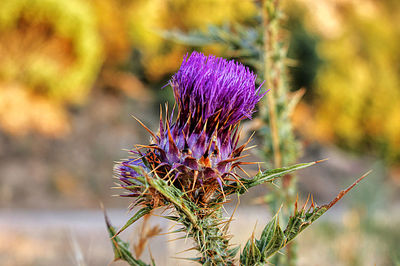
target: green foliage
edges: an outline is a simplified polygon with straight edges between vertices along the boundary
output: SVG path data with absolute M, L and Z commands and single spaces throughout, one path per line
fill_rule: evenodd
M 253 69 L 258 73 L 262 70 L 262 65 L 260 61 L 263 52 L 262 47 L 262 36 L 261 29 L 236 23 L 231 24 L 225 24 L 221 26 L 209 25 L 206 31 L 193 30 L 193 31 L 186 33 L 179 30 L 162 31 L 161 34 L 164 38 L 180 43 L 192 46 L 201 46 L 217 44 L 224 47 L 224 56 L 233 59 L 240 61 Z M 259 78 L 259 82 L 263 81 Z
M 240 178 L 237 182 L 233 181 L 223 185 L 223 193 L 207 206 L 201 206 L 190 200 L 183 192 L 168 181 L 161 179 L 155 173 L 147 174 L 138 167 L 134 167 L 135 171 L 143 175 L 136 179 L 145 184 L 146 189 L 155 189 L 160 195 L 164 205 L 174 207 L 176 214 L 171 216 L 164 216 L 164 218 L 180 223 L 183 227 L 173 232 L 186 232 L 186 238 L 191 237 L 196 243 L 195 248 L 200 252 L 200 257 L 189 259 L 205 265 L 235 265 L 235 256 L 240 247 L 230 247 L 227 232 L 230 220 L 224 220 L 221 214 L 221 204 L 226 196 L 233 194 L 243 194 L 252 187 L 266 183 L 270 183 L 287 174 L 313 165 L 319 162 L 311 162 L 260 172 L 252 179 Z M 367 175 L 364 175 L 344 191 L 340 192 L 337 197 L 328 204 L 319 207 L 312 202 L 310 207 L 306 210 L 307 203 L 299 210 L 297 210 L 297 200 L 294 207 L 294 213 L 289 218 L 285 229 L 282 229 L 279 223 L 279 211 L 275 216 L 266 226 L 258 240 L 253 237 L 248 241 L 241 254 L 240 259 L 241 265 L 265 265 L 270 257 L 286 246 L 305 229 L 335 204 Z M 151 211 L 151 206 L 146 206 L 134 214 L 130 220 L 116 233 L 106 219 L 109 232 L 113 242 L 114 250 L 117 259 L 123 259 L 135 263 L 143 263 L 135 260 L 128 250 L 127 244 L 121 241 L 117 235 L 143 216 Z M 143 264 L 130 264 L 134 266 Z
M 224 188 L 226 194 L 228 195 L 233 193 L 244 194 L 250 188 L 262 184 L 267 183 L 271 183 L 281 177 L 285 175 L 301 169 L 303 169 L 313 165 L 319 162 L 318 160 L 317 162 L 305 163 L 297 164 L 292 166 L 279 168 L 275 169 L 265 170 L 267 171 L 260 172 L 254 177 L 250 179 L 242 178 L 241 177 L 240 182 L 234 184 L 230 184 Z
M 122 260 L 126 261 L 129 265 L 134 266 L 150 266 L 142 261 L 134 258 L 129 249 L 129 243 L 123 241 L 117 236 L 116 235 L 116 231 L 114 227 L 112 226 L 106 213 L 104 211 L 104 215 L 107 228 L 113 246 L 114 256 L 114 261 L 118 260 Z M 153 265 L 155 265 L 153 260 L 152 266 Z
M 151 212 L 152 208 L 150 207 L 145 207 L 139 210 L 139 211 L 135 213 L 135 215 L 131 217 L 121 229 L 119 229 L 117 233 L 113 233 L 116 235 L 117 235 L 128 227 L 135 222 L 147 214 L 149 214 Z
M 316 49 L 320 57 L 324 62 L 318 70 L 316 79 L 314 99 L 311 103 L 313 107 L 311 114 L 303 117 L 302 121 L 314 121 L 314 123 L 300 128 L 310 139 L 318 139 L 324 142 L 333 142 L 342 147 L 360 153 L 372 153 L 381 157 L 390 163 L 398 163 L 400 159 L 400 126 L 398 122 L 400 115 L 400 69 L 398 65 L 400 54 L 398 47 L 400 40 L 400 29 L 398 25 L 400 6 L 400 1 L 385 0 L 381 1 L 366 0 L 360 5 L 353 1 L 344 1 L 340 4 L 327 1 L 320 1 L 316 4 L 312 1 L 301 1 L 306 3 L 304 18 L 306 29 L 310 34 L 320 36 Z M 321 7 L 329 19 L 320 15 L 316 10 Z
M 277 213 L 273 219 L 266 226 L 263 231 L 259 240 L 252 238 L 247 242 L 240 258 L 242 265 L 266 265 L 268 258 L 269 258 L 285 246 L 306 228 L 328 210 L 328 206 L 324 206 L 305 211 L 305 207 L 299 211 L 295 211 L 295 214 L 289 218 L 289 222 L 283 231 L 279 223 L 279 213 Z
M 265 227 L 261 235 L 260 239 L 254 239 L 254 236 L 249 239 L 241 254 L 240 259 L 242 265 L 267 265 L 269 258 L 287 245 L 292 241 L 304 230 L 320 217 L 361 181 L 368 173 L 361 177 L 345 190 L 341 191 L 334 200 L 327 204 L 322 206 L 316 206 L 314 202 L 312 201 L 311 205 L 307 210 L 306 207 L 308 200 L 300 210 L 297 209 L 297 200 L 294 207 L 294 213 L 289 218 L 286 226 L 284 230 L 281 227 L 279 223 L 279 211 L 274 217 Z

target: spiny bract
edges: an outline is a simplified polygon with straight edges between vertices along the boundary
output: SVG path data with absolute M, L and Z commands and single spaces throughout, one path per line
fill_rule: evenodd
M 140 177 L 150 178 L 154 175 L 166 180 L 185 193 L 192 201 L 205 205 L 213 201 L 220 200 L 223 196 L 222 184 L 226 181 L 234 181 L 239 179 L 233 169 L 243 164 L 241 155 L 247 143 L 238 147 L 239 132 L 238 125 L 241 120 L 251 117 L 256 104 L 261 98 L 260 88 L 256 89 L 256 75 L 240 63 L 213 56 L 207 56 L 194 51 L 190 56 L 185 57 L 179 70 L 169 81 L 169 85 L 173 88 L 177 109 L 176 119 L 167 115 L 164 122 L 161 113 L 159 133 L 155 134 L 148 130 L 152 136 L 152 143 L 146 146 L 140 145 L 135 151 L 131 151 L 135 157 L 117 164 L 115 168 L 116 175 L 123 183 L 121 187 L 131 191 L 121 196 L 138 197 L 138 203 L 150 204 L 153 208 L 163 204 L 163 199 L 151 188 L 145 188 L 145 179 Z M 138 171 L 139 166 L 144 171 Z

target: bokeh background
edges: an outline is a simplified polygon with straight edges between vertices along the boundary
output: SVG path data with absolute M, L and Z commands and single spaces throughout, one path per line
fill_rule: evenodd
M 114 161 L 127 157 L 125 150 L 136 144 L 149 142 L 149 135 L 130 116 L 135 115 L 156 131 L 160 105 L 173 100 L 170 88 L 161 89 L 180 65 L 183 55 L 194 49 L 224 56 L 224 48 L 217 45 L 195 48 L 163 37 L 166 30 L 207 30 L 209 25 L 252 23 L 258 11 L 254 1 L 246 0 L 68 0 L 1 0 L 0 5 L 0 265 L 108 265 L 112 259 L 112 251 L 107 236 L 100 208 L 101 201 L 110 212 L 110 217 L 118 227 L 130 216 L 124 212 L 130 201 L 114 197 L 112 170 Z M 329 158 L 327 162 L 299 173 L 300 198 L 304 200 L 310 192 L 320 204 L 326 203 L 357 177 L 371 169 L 373 173 L 324 217 L 299 237 L 299 265 L 399 265 L 400 257 L 400 48 L 400 2 L 396 0 L 283 0 L 285 16 L 283 28 L 288 46 L 290 83 L 293 90 L 305 87 L 306 93 L 292 116 L 297 136 L 303 146 L 303 157 L 298 161 L 308 161 Z M 260 197 L 269 192 L 261 187 L 243 199 L 232 231 L 237 235 L 237 241 L 243 244 L 257 223 L 256 231 L 262 228 L 269 216 L 268 206 L 260 204 Z M 184 265 L 184 261 L 173 259 L 186 254 L 176 254 L 179 244 L 167 242 L 169 235 L 150 240 L 151 251 L 162 265 Z M 150 220 L 166 231 L 169 225 L 155 217 Z M 139 226 L 124 235 L 134 242 Z

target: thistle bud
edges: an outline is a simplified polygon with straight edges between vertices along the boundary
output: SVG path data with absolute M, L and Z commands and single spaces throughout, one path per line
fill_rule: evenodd
M 138 172 L 137 168 L 142 168 L 147 178 L 156 175 L 185 192 L 188 197 L 195 202 L 205 204 L 223 197 L 223 184 L 227 181 L 238 180 L 237 175 L 233 170 L 241 165 L 241 155 L 247 143 L 243 145 L 238 146 L 239 132 L 238 124 L 242 119 L 251 118 L 256 104 L 261 98 L 260 88 L 256 88 L 256 75 L 246 67 L 240 63 L 213 56 L 207 56 L 194 51 L 190 56 L 185 57 L 179 70 L 168 83 L 173 89 L 176 105 L 176 118 L 166 115 L 165 122 L 160 115 L 160 127 L 157 134 L 150 132 L 152 136 L 152 143 L 135 151 L 135 158 L 121 162 L 116 167 L 116 173 L 124 187 L 130 191 L 126 196 L 144 198 L 147 203 L 151 202 L 153 206 L 162 205 L 163 199 L 154 191 L 143 187 L 145 180 L 142 173 Z

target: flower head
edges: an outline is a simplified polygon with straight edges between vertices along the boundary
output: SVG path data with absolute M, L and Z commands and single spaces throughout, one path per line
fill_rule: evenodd
M 189 117 L 197 121 L 201 119 L 204 122 L 210 118 L 218 115 L 218 121 L 221 127 L 226 128 L 237 123 L 244 118 L 250 118 L 256 103 L 260 100 L 261 97 L 255 87 L 256 75 L 246 67 L 239 63 L 232 60 L 230 61 L 213 56 L 206 57 L 202 54 L 197 52 L 193 52 L 190 57 L 185 57 L 179 70 L 171 79 L 170 84 L 174 91 L 175 100 L 177 101 L 180 116 L 178 120 L 180 124 L 185 123 Z
M 222 184 L 228 180 L 236 179 L 237 174 L 233 172 L 234 168 L 240 166 L 240 156 L 246 145 L 238 146 L 238 125 L 241 120 L 252 117 L 256 103 L 261 99 L 260 88 L 255 88 L 256 75 L 240 63 L 213 56 L 207 56 L 194 51 L 190 56 L 185 57 L 179 70 L 171 79 L 169 83 L 173 89 L 177 107 L 176 119 L 167 116 L 165 122 L 160 117 L 160 128 L 158 134 L 154 134 L 149 130 L 153 137 L 153 142 L 150 146 L 146 146 L 146 151 L 139 150 L 135 151 L 138 155 L 136 159 L 127 160 L 117 165 L 117 175 L 130 191 L 132 196 L 137 195 L 137 190 L 134 184 L 138 173 L 132 169 L 143 165 L 147 171 L 169 181 L 182 190 L 187 191 L 190 197 L 198 202 L 206 203 L 223 195 Z M 151 195 L 153 203 L 156 195 Z

